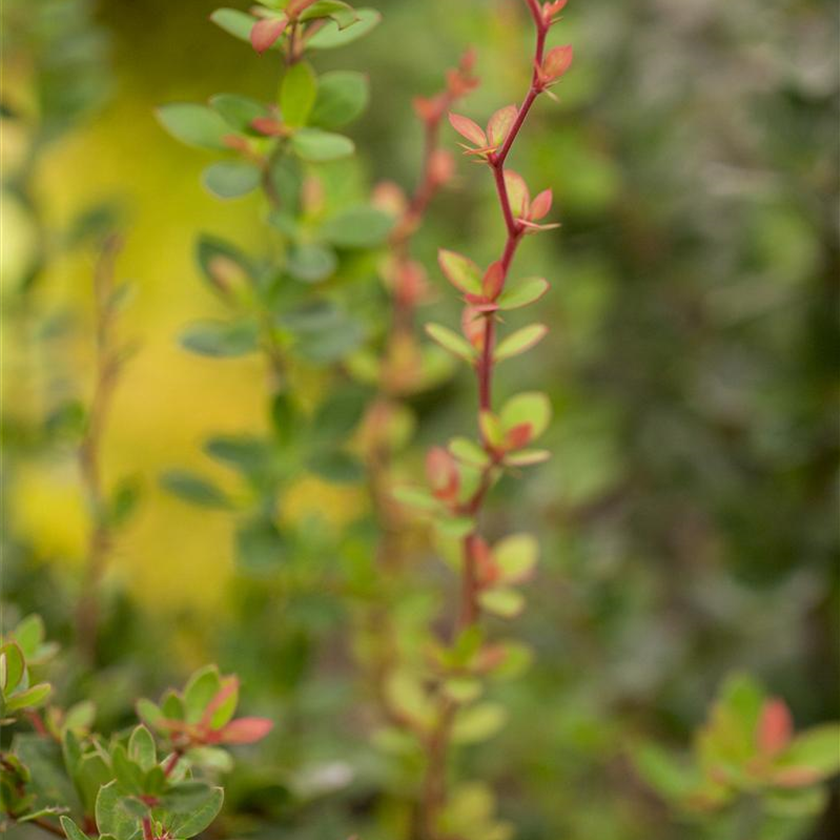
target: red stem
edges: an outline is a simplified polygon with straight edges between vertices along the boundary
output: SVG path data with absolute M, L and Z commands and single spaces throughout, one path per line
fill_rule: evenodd
M 537 0 L 525 0 L 536 26 L 536 40 L 533 72 L 530 87 L 504 142 L 497 152 L 489 156 L 488 161 L 492 169 L 507 233 L 507 237 L 500 260 L 503 274 L 502 288 L 518 246 L 524 234 L 524 227 L 514 216 L 504 178 L 504 163 L 535 100 L 543 88 L 539 79 L 538 69 L 542 64 L 546 37 L 550 24 L 544 18 Z M 457 704 L 445 697 L 439 713 L 438 724 L 431 736 L 428 748 L 429 756 L 424 783 L 422 838 L 426 840 L 436 839 L 436 819 L 445 801 L 444 781 L 450 732 Z M 476 544 L 480 536 L 475 528 L 463 541 L 464 562 L 462 572 L 461 605 L 457 633 L 473 625 L 480 619 L 479 583 L 476 565 Z M 478 384 L 480 411 L 492 410 L 493 357 L 495 340 L 495 315 L 489 312 L 485 317 L 484 338 L 481 356 L 475 367 Z M 482 474 L 478 489 L 464 507 L 464 512 L 473 517 L 480 515 L 486 495 L 491 485 L 498 462 L 494 449 L 485 440 L 485 447 L 490 459 Z

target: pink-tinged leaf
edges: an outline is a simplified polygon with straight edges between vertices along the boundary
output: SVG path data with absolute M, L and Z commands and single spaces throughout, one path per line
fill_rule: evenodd
M 553 194 L 551 189 L 546 189 L 541 192 L 535 197 L 531 203 L 529 216 L 531 221 L 537 221 L 545 217 L 550 210 L 553 202 Z
M 529 217 L 530 195 L 526 182 L 516 171 L 506 169 L 504 173 L 504 179 L 508 197 L 514 216 L 519 217 Z
M 759 720 L 757 737 L 759 750 L 766 754 L 775 755 L 785 748 L 790 742 L 793 732 L 793 721 L 789 710 L 784 701 L 778 698 L 771 698 L 764 703 Z
M 438 252 L 438 260 L 442 271 L 449 281 L 458 289 L 466 294 L 481 295 L 482 291 L 481 273 L 478 267 L 472 260 L 458 253 L 442 249 Z
M 287 20 L 284 16 L 279 18 L 274 17 L 263 19 L 255 23 L 251 30 L 250 38 L 253 49 L 260 54 L 271 48 L 285 31 L 287 24 Z
M 487 126 L 487 140 L 490 146 L 499 147 L 505 140 L 511 127 L 514 123 L 518 114 L 518 108 L 514 105 L 510 105 L 496 111 L 491 117 Z
M 501 292 L 505 282 L 505 271 L 504 267 L 500 261 L 496 261 L 489 266 L 482 280 L 482 287 L 484 296 L 494 302 Z
M 569 45 L 553 47 L 545 57 L 542 67 L 542 74 L 544 79 L 551 82 L 555 81 L 567 72 L 573 60 L 573 47 Z
M 488 144 L 488 140 L 484 132 L 477 123 L 467 117 L 449 112 L 449 118 L 450 124 L 458 133 L 474 145 L 480 147 L 486 147 Z
M 426 471 L 430 487 L 434 496 L 441 501 L 451 501 L 456 497 L 460 486 L 460 476 L 455 459 L 447 450 L 441 447 L 434 447 L 429 450 L 426 460 Z
M 267 136 L 282 136 L 285 132 L 285 128 L 280 120 L 270 117 L 257 117 L 251 121 L 251 127 L 256 131 Z
M 262 739 L 270 732 L 274 724 L 270 719 L 255 717 L 244 717 L 230 722 L 220 732 L 220 742 L 230 744 L 244 744 L 253 743 Z
M 532 324 L 513 333 L 499 343 L 494 355 L 495 361 L 502 361 L 521 354 L 532 348 L 544 338 L 549 329 L 544 324 Z

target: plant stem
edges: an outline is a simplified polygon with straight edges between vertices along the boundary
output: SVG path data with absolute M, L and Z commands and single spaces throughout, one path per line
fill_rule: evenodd
M 102 484 L 100 459 L 103 438 L 120 369 L 120 362 L 113 335 L 115 312 L 113 304 L 115 261 L 122 246 L 121 237 L 112 234 L 105 240 L 96 268 L 94 279 L 96 334 L 96 379 L 85 432 L 78 450 L 78 460 L 81 477 L 92 521 L 88 541 L 88 559 L 84 586 L 77 610 L 77 630 L 81 649 L 91 663 L 95 658 L 99 617 L 98 592 L 110 550 L 111 536 L 107 513 L 107 500 Z
M 543 17 L 537 0 L 525 0 L 534 21 L 536 32 L 533 73 L 530 86 L 513 123 L 500 149 L 487 158 L 492 170 L 507 235 L 500 259 L 503 276 L 502 289 L 506 281 L 510 267 L 526 228 L 515 218 L 504 177 L 504 164 L 536 98 L 542 90 L 537 69 L 542 63 L 549 24 Z M 422 819 L 418 836 L 422 840 L 439 840 L 440 836 L 437 827 L 439 816 L 446 803 L 445 775 L 451 735 L 457 704 L 445 696 L 440 703 L 437 724 L 426 743 L 427 763 L 422 789 Z M 478 600 L 479 584 L 476 563 L 476 548 L 480 535 L 477 527 L 462 540 L 463 559 L 460 614 L 455 629 L 456 636 L 478 623 L 482 617 Z M 492 390 L 494 369 L 495 315 L 489 312 L 485 317 L 483 343 L 479 360 L 475 367 L 480 412 L 492 410 Z M 465 513 L 477 519 L 481 515 L 486 495 L 493 481 L 497 463 L 492 447 L 485 440 L 485 450 L 491 459 L 482 474 L 478 489 L 464 507 Z

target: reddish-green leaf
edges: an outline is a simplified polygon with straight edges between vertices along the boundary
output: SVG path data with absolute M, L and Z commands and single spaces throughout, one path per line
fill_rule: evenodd
M 542 324 L 532 324 L 513 333 L 500 342 L 495 352 L 494 357 L 496 361 L 501 361 L 523 353 L 535 346 L 547 334 L 548 328 Z
M 488 144 L 488 139 L 481 127 L 471 119 L 461 115 L 450 113 L 449 118 L 450 123 L 455 130 L 462 136 L 474 145 L 480 147 L 486 147 Z
M 549 290 L 549 283 L 544 278 L 527 278 L 508 285 L 499 297 L 497 302 L 500 309 L 509 310 L 520 308 L 531 304 L 538 300 Z
M 452 284 L 461 291 L 467 294 L 482 295 L 482 274 L 477 265 L 470 259 L 458 253 L 442 249 L 438 252 L 438 260 L 443 273 Z

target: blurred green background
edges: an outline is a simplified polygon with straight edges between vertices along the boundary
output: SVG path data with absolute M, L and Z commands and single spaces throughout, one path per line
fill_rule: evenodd
M 532 528 L 543 543 L 543 566 L 517 630 L 538 654 L 528 677 L 503 689 L 512 721 L 494 741 L 469 753 L 466 762 L 501 790 L 502 807 L 525 839 L 687 837 L 635 779 L 624 750 L 641 733 L 685 745 L 726 672 L 747 669 L 788 700 L 801 726 L 838 715 L 837 382 L 838 204 L 838 7 L 827 0 L 631 0 L 622 4 L 571 1 L 557 38 L 575 44 L 576 64 L 560 89 L 560 106 L 541 101 L 511 161 L 533 186 L 553 188 L 561 231 L 527 240 L 517 263 L 520 275 L 543 273 L 554 285 L 541 307 L 552 332 L 535 354 L 501 369 L 501 394 L 532 387 L 548 389 L 557 415 L 546 442 L 556 457 L 519 484 L 503 484 L 494 502 L 493 529 Z M 84 554 L 86 516 L 72 456 L 66 448 L 27 446 L 24 431 L 59 392 L 86 395 L 91 387 L 91 253 L 82 249 L 51 259 L 20 303 L 20 288 L 50 235 L 97 201 L 116 201 L 126 242 L 118 273 L 137 284 L 122 330 L 141 344 L 118 393 L 104 455 L 106 481 L 135 474 L 145 489 L 138 515 L 118 544 L 108 582 L 117 603 L 136 602 L 159 630 L 132 641 L 142 648 L 162 639 L 190 664 L 219 656 L 239 668 L 243 650 L 220 642 L 218 630 L 235 603 L 229 516 L 187 506 L 160 491 L 156 477 L 174 463 L 210 469 L 199 447 L 208 432 L 253 430 L 262 425 L 263 374 L 257 361 L 216 362 L 186 355 L 174 340 L 184 322 L 215 312 L 192 263 L 193 238 L 202 229 L 257 248 L 265 235 L 257 199 L 221 204 L 203 192 L 198 175 L 208 159 L 173 142 L 154 121 L 154 106 L 232 90 L 271 100 L 277 69 L 208 22 L 214 0 L 101 0 L 92 10 L 98 41 L 76 44 L 92 66 L 88 108 L 36 157 L 24 199 L 16 181 L 31 148 L 26 119 L 3 119 L 3 198 L 3 389 L 7 462 L 3 499 L 5 588 L 20 604 L 46 613 L 60 634 L 71 614 Z M 369 72 L 373 105 L 352 129 L 368 179 L 413 184 L 421 148 L 411 97 L 434 92 L 467 44 L 476 47 L 482 87 L 458 110 L 480 120 L 499 105 L 519 99 L 527 85 L 530 33 L 521 3 L 511 0 L 380 0 L 384 21 L 372 35 L 321 63 Z M 486 172 L 465 162 L 418 237 L 417 252 L 430 268 L 441 244 L 489 261 L 503 231 Z M 335 533 L 364 510 L 364 494 L 303 479 L 284 515 L 294 518 L 326 508 Z M 421 441 L 439 441 L 462 423 L 474 395 L 467 375 L 423 399 Z M 26 111 L 33 69 L 54 57 L 7 48 L 3 104 Z M 311 690 L 337 693 L 311 703 L 303 718 L 349 697 L 322 665 Z M 360 798 L 321 809 L 319 819 L 341 831 Z M 343 626 L 341 614 L 317 612 L 315 636 L 328 638 Z M 73 47 L 74 27 L 56 14 L 57 44 Z M 430 319 L 456 310 L 444 293 L 426 312 Z M 348 756 L 340 738 L 315 750 L 323 756 Z M 840 817 L 836 797 L 819 836 L 827 838 Z M 112 652 L 116 664 L 134 655 L 126 649 Z M 23 332 L 39 334 L 36 351 Z

